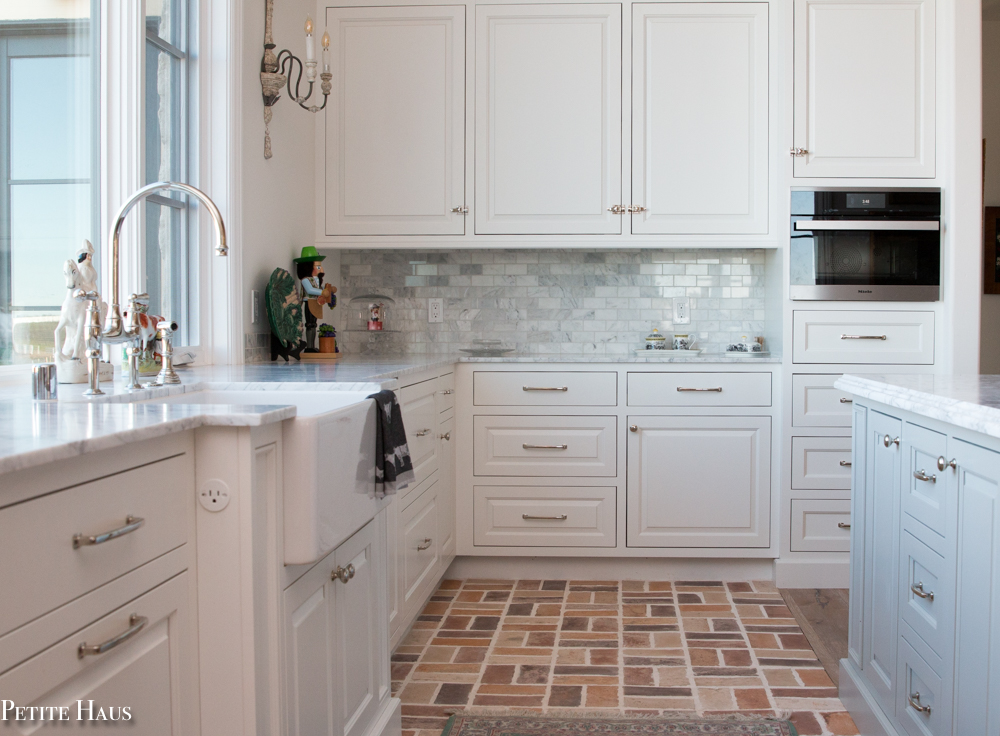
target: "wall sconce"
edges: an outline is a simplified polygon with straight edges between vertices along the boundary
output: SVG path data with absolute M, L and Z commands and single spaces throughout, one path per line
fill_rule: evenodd
M 306 41 L 306 58 L 304 62 L 286 49 L 275 55 L 272 31 L 274 0 L 266 0 L 264 51 L 260 71 L 264 109 L 265 132 L 264 157 L 269 160 L 272 155 L 269 127 L 272 117 L 272 107 L 280 98 L 280 92 L 287 82 L 292 93 L 290 80 L 295 73 L 295 66 L 298 65 L 298 72 L 295 78 L 293 99 L 305 110 L 316 113 L 325 108 L 332 88 L 332 75 L 329 70 L 328 55 L 330 40 L 328 32 L 324 32 L 322 39 L 324 69 L 320 75 L 323 104 L 318 106 L 305 104 L 313 94 L 318 62 L 315 57 L 312 18 L 307 16 L 305 27 Z M 307 92 L 303 97 L 299 91 L 304 73 L 308 84 Z

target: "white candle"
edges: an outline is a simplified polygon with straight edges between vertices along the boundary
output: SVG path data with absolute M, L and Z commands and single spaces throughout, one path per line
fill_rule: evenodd
M 313 22 L 311 16 L 307 16 L 305 25 L 306 41 L 306 61 L 315 61 L 315 53 L 313 35 L 312 36 L 313 28 Z
M 324 71 L 329 71 L 328 54 L 330 43 L 330 36 L 328 32 L 329 31 L 325 31 L 321 41 L 323 51 Z

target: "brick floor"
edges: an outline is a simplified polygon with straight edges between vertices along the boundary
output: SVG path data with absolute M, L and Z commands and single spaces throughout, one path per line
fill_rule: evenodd
M 616 713 L 726 713 L 789 714 L 801 736 L 853 736 L 859 733 L 837 697 L 837 691 L 771 582 L 508 580 L 444 580 L 392 657 L 393 693 L 402 699 L 403 736 L 439 736 L 449 715 L 465 708 L 502 707 L 543 712 L 578 708 Z

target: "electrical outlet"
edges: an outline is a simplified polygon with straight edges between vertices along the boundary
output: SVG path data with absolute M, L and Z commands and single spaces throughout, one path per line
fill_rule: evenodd
M 251 324 L 259 324 L 261 317 L 261 305 L 260 290 L 251 290 Z
M 443 298 L 432 298 L 428 300 L 428 323 L 443 323 Z
M 204 483 L 198 492 L 198 499 L 201 506 L 211 512 L 217 512 L 223 510 L 228 504 L 230 500 L 230 491 L 227 484 L 223 481 L 218 479 L 211 479 Z
M 690 299 L 687 297 L 675 297 L 673 300 L 673 322 L 675 325 L 682 324 L 689 324 L 691 320 L 690 307 Z

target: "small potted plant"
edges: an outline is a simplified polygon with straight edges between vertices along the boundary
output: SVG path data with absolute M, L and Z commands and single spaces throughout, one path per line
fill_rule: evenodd
M 336 341 L 336 332 L 334 327 L 328 324 L 321 324 L 318 329 L 319 353 L 335 353 L 339 352 Z

